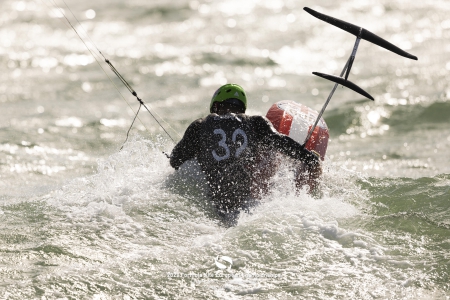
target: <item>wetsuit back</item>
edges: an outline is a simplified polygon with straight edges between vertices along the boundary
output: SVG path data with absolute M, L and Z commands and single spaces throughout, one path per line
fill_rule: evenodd
M 266 151 L 277 150 L 291 157 L 302 160 L 309 159 L 311 153 L 289 137 L 278 133 L 267 119 L 261 116 L 248 116 L 244 114 L 235 115 L 231 113 L 224 115 L 211 114 L 205 118 L 196 120 L 188 127 L 183 138 L 174 148 L 170 160 L 171 165 L 176 169 L 187 160 L 196 158 L 207 178 L 211 191 L 211 198 L 219 208 L 228 211 L 245 207 L 249 198 L 252 179 L 252 170 L 259 151 Z

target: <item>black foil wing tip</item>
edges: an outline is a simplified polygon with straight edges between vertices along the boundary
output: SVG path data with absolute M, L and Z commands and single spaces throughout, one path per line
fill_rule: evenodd
M 314 10 L 304 6 L 304 10 L 315 17 L 321 20 L 337 27 L 352 34 L 377 45 L 395 53 L 404 57 L 415 60 L 419 60 L 417 57 L 401 49 L 377 35 L 361 27 L 333 17 L 320 13 Z
M 344 86 L 366 97 L 371 100 L 375 100 L 374 99 L 371 95 L 355 84 L 348 80 L 345 80 L 344 78 L 336 76 L 317 72 L 313 72 L 314 75 L 318 76 L 323 78 L 334 82 Z

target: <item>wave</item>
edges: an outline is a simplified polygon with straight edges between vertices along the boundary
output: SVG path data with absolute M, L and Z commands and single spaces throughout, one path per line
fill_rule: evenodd
M 362 183 L 363 187 L 370 191 L 372 201 L 378 204 L 374 209 L 373 214 L 381 218 L 396 218 L 406 220 L 411 217 L 411 226 L 415 226 L 416 222 L 415 218 L 422 219 L 421 227 L 432 226 L 427 230 L 433 230 L 432 227 L 446 229 L 450 229 L 450 204 L 447 199 L 450 199 L 450 174 L 442 174 L 432 177 L 424 177 L 415 179 L 407 178 L 392 178 L 370 179 L 371 184 Z M 404 225 L 404 222 L 400 222 L 399 225 Z M 412 227 L 413 232 L 417 230 Z
M 202 175 L 195 163 L 186 164 L 177 172 L 171 169 L 160 149 L 166 147 L 164 143 L 156 143 L 137 136 L 125 145 L 124 149 L 99 162 L 97 174 L 77 179 L 41 199 L 45 216 L 51 220 L 42 225 L 48 237 L 26 251 L 37 255 L 24 264 L 35 264 L 44 261 L 47 267 L 58 266 L 52 278 L 48 279 L 39 270 L 37 285 L 53 286 L 56 293 L 62 290 L 81 296 L 92 295 L 103 290 L 107 294 L 122 293 L 121 287 L 138 297 L 151 295 L 170 297 L 190 297 L 204 295 L 226 298 L 245 294 L 300 295 L 307 297 L 322 297 L 325 290 L 337 297 L 348 295 L 367 297 L 371 295 L 383 297 L 400 295 L 407 289 L 413 294 L 420 293 L 424 275 L 420 270 L 424 265 L 419 258 L 396 252 L 397 244 L 392 245 L 379 236 L 378 230 L 370 227 L 374 214 L 369 200 L 378 188 L 388 194 L 387 181 L 379 182 L 367 179 L 331 165 L 326 166 L 321 198 L 313 198 L 304 191 L 296 193 L 289 168 L 282 169 L 274 179 L 274 188 L 250 214 L 242 214 L 236 227 L 224 228 L 206 209 L 206 186 Z M 221 255 L 232 259 L 232 268 L 225 270 L 218 268 L 215 262 Z M 169 274 L 181 274 L 183 281 Z M 435 186 L 444 183 L 435 178 Z M 89 282 L 97 286 L 89 290 Z M 83 279 L 79 276 L 82 269 Z

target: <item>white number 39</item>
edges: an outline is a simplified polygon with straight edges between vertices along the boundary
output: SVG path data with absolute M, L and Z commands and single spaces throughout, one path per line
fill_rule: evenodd
M 218 161 L 225 160 L 223 159 L 228 159 L 230 156 L 230 150 L 227 144 L 226 143 L 226 133 L 221 129 L 215 129 L 213 134 L 219 134 L 222 138 L 218 144 L 219 146 L 225 149 L 225 154 L 222 156 L 217 155 L 216 151 L 214 149 L 212 152 L 213 157 Z M 232 142 L 235 143 L 236 141 L 237 136 L 239 135 L 243 137 L 243 142 L 238 149 L 236 149 L 235 157 L 239 157 L 242 152 L 244 151 L 247 146 L 248 142 L 247 136 L 245 132 L 241 129 L 239 128 L 233 132 L 232 137 Z

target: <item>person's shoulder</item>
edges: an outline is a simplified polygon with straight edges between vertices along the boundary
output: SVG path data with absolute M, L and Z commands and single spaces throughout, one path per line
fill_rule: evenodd
M 250 116 L 247 116 L 251 119 L 256 121 L 265 122 L 270 122 L 265 116 L 259 115 L 254 115 Z
M 199 118 L 191 122 L 186 131 L 192 133 L 192 132 L 200 130 L 200 129 L 204 123 L 206 118 Z
M 258 115 L 255 115 L 251 116 L 247 116 L 249 120 L 255 123 L 260 124 L 264 124 L 271 125 L 271 122 L 264 116 Z
M 192 122 L 190 125 L 191 126 L 199 125 L 205 122 L 205 120 L 210 116 L 206 116 L 206 117 L 199 118 L 193 121 Z
M 250 119 L 254 127 L 260 132 L 267 132 L 265 133 L 270 134 L 274 133 L 279 134 L 277 130 L 273 127 L 273 125 L 269 119 L 267 117 L 259 115 L 254 115 L 256 116 L 250 116 Z
M 210 116 L 208 115 L 209 116 L 199 118 L 193 121 L 192 123 L 202 123 Z

